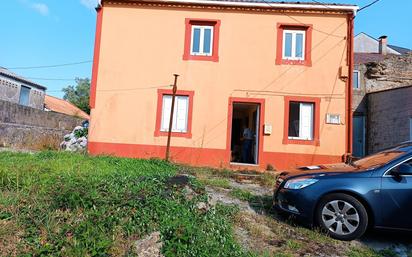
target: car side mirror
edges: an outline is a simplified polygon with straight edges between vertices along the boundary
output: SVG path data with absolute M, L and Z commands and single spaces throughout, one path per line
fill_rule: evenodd
M 400 165 L 399 165 L 397 169 L 394 170 L 393 174 L 398 176 L 407 175 L 412 175 L 412 165 L 411 165 L 404 163 Z

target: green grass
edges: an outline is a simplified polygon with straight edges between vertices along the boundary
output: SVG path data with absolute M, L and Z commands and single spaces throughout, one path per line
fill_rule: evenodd
M 235 188 L 230 192 L 231 196 L 238 198 L 239 200 L 246 201 L 250 201 L 254 199 L 255 197 L 252 193 L 246 190 L 241 189 L 237 188 Z
M 8 230 L 0 230 L 0 247 L 5 255 L 23 255 L 104 256 L 133 255 L 132 246 L 134 241 L 154 231 L 160 231 L 163 244 L 162 253 L 166 256 L 250 256 L 234 240 L 231 221 L 236 212 L 236 208 L 218 205 L 205 212 L 199 212 L 195 206 L 200 201 L 205 201 L 207 197 L 201 184 L 191 178 L 190 182 L 198 195 L 190 200 L 184 197 L 182 188 L 168 185 L 167 180 L 177 173 L 177 166 L 158 160 L 142 160 L 105 157 L 89 157 L 85 155 L 60 152 L 43 152 L 32 154 L 1 152 L 0 157 L 0 227 L 7 225 Z
M 228 179 L 224 178 L 219 178 L 201 179 L 202 178 L 198 179 L 204 184 L 209 186 L 222 188 L 229 189 L 231 188 L 230 182 Z

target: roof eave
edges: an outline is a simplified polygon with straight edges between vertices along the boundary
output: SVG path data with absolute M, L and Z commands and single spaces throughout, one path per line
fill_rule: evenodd
M 348 5 L 326 4 L 319 4 L 289 3 L 269 2 L 265 2 L 261 3 L 257 2 L 236 2 L 230 1 L 208 0 L 142 0 L 139 2 L 151 2 L 166 3 L 189 4 L 197 4 L 208 5 L 221 6 L 244 7 L 254 7 L 265 8 L 286 9 L 307 10 L 330 11 L 338 11 L 352 13 L 355 17 L 359 7 L 355 5 Z M 99 0 L 99 5 L 106 1 L 111 1 L 109 0 Z M 132 0 L 128 2 L 133 2 Z
M 38 89 L 46 91 L 47 89 L 47 88 L 43 86 L 28 80 L 22 78 L 16 77 L 6 73 L 4 73 L 0 71 L 0 75 L 1 75 L 10 79 L 13 79 L 19 81 L 19 82 L 24 83 L 37 88 Z

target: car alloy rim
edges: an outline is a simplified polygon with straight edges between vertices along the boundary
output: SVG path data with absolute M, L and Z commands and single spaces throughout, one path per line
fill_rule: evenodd
M 339 235 L 347 235 L 352 233 L 356 231 L 359 226 L 360 220 L 358 212 L 350 203 L 340 200 L 329 201 L 323 208 L 322 211 L 322 220 L 324 224 L 328 230 Z

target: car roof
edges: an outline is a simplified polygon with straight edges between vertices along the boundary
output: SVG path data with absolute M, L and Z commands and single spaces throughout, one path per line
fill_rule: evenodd
M 400 143 L 400 144 L 384 150 L 385 151 L 391 151 L 395 150 L 402 151 L 406 153 L 411 153 L 412 151 L 412 141 L 405 141 L 407 142 Z

